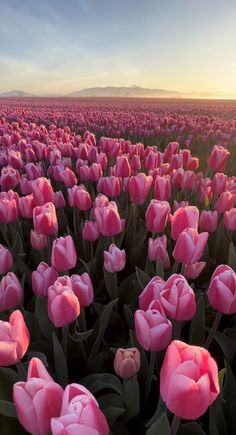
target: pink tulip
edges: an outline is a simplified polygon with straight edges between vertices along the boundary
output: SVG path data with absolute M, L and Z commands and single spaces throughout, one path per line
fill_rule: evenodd
M 168 201 L 171 195 L 171 189 L 170 176 L 168 175 L 164 176 L 157 176 L 155 180 L 154 187 L 154 198 L 158 200 L 167 201 Z
M 199 234 L 196 229 L 190 228 L 186 228 L 179 234 L 172 256 L 179 262 L 188 265 L 196 263 L 201 257 L 206 246 L 209 234 L 205 232 Z
M 198 263 L 193 263 L 195 264 L 185 266 L 184 272 L 184 276 L 188 279 L 195 279 L 199 276 L 206 265 L 206 262 L 196 262 Z
M 233 206 L 235 202 L 235 195 L 228 191 L 225 191 L 219 196 L 215 204 L 214 209 L 220 213 L 224 213 L 225 211 L 229 211 Z
M 119 196 L 121 191 L 120 180 L 119 178 L 114 176 L 109 176 L 111 177 L 101 177 L 98 182 L 97 185 L 97 191 L 110 197 L 114 198 Z
M 30 340 L 29 332 L 24 321 L 24 319 L 20 311 L 16 309 L 11 315 L 8 322 L 0 320 L 0 367 L 10 366 L 17 363 L 25 354 L 29 346 Z
M 216 172 L 220 172 L 224 171 L 225 168 L 228 160 L 230 156 L 230 152 L 225 148 L 222 146 L 215 145 L 212 150 L 210 156 L 209 156 L 207 161 L 208 165 L 209 168 L 214 170 Z
M 43 206 L 44 204 L 49 202 L 53 203 L 54 194 L 53 189 L 48 179 L 44 177 L 40 177 L 42 178 L 37 178 L 36 180 L 32 181 L 31 186 L 32 191 L 35 202 L 35 204 L 39 206 Z
M 25 218 L 31 219 L 33 216 L 33 211 L 36 205 L 32 194 L 19 198 L 18 208 L 19 212 L 19 216 Z
M 79 316 L 80 312 L 80 304 L 78 298 L 74 292 L 73 292 L 71 280 L 67 275 L 60 277 L 55 281 L 53 285 L 49 287 L 48 292 L 48 313 L 49 317 L 53 324 L 57 327 L 62 327 L 69 324 L 75 320 Z
M 11 253 L 7 248 L 0 244 L 0 275 L 3 274 L 7 273 L 12 268 L 13 262 L 12 254 Z
M 56 208 L 64 208 L 66 205 L 65 199 L 63 194 L 62 191 L 56 191 L 58 192 L 54 192 L 54 204 Z
M 121 250 L 113 243 L 109 246 L 109 251 L 104 251 L 104 267 L 107 271 L 111 273 L 115 273 L 120 271 L 124 269 L 126 261 L 126 255 L 125 250 Z
M 162 236 L 155 239 L 150 238 L 148 241 L 148 256 L 151 261 L 157 261 L 158 258 L 162 261 L 164 269 L 168 269 L 170 265 L 169 256 L 167 250 L 167 239 L 165 235 Z
M 13 222 L 17 219 L 18 215 L 18 211 L 17 204 L 16 200 L 14 198 L 10 199 L 9 199 L 5 196 L 1 196 L 0 194 L 0 223 L 3 223 L 8 224 Z
M 217 195 L 219 195 L 225 191 L 227 190 L 227 175 L 223 173 L 215 173 L 212 180 L 211 188 L 213 193 Z
M 123 155 L 121 156 L 117 156 L 116 159 L 116 173 L 117 177 L 126 178 L 124 177 L 129 177 L 131 174 L 131 169 L 129 161 L 127 157 L 128 156 Z
M 224 224 L 227 229 L 231 231 L 235 231 L 236 229 L 236 208 L 232 208 L 228 211 L 225 211 L 224 216 Z
M 48 266 L 48 264 L 44 262 L 41 262 L 38 266 L 36 270 L 37 271 L 33 271 L 32 276 L 32 286 L 33 292 L 37 295 L 43 296 L 47 296 L 49 287 L 54 284 L 54 283 L 58 277 L 58 274 L 56 270 L 52 267 Z
M 181 187 L 181 189 L 187 192 L 193 190 L 195 186 L 195 179 L 196 177 L 194 172 L 189 170 L 190 171 L 185 171 L 183 174 L 180 187 Z
M 92 206 L 92 202 L 91 197 L 89 193 L 86 189 L 84 185 L 79 185 L 81 186 L 74 186 L 70 189 L 68 189 L 68 195 L 69 203 L 71 207 L 77 207 L 80 211 L 85 211 L 89 210 Z
M 58 238 L 53 241 L 52 249 L 51 262 L 53 267 L 59 272 L 64 272 L 74 268 L 76 264 L 77 260 L 77 256 L 75 248 L 73 238 L 69 235 L 65 236 L 67 237 L 62 237 Z
M 141 164 L 140 157 L 139 155 L 136 155 L 132 156 L 130 165 L 133 172 L 134 171 L 139 171 L 141 168 Z
M 196 346 L 192 346 L 177 340 L 173 340 L 167 349 L 160 374 L 160 392 L 162 400 L 166 403 L 167 408 L 176 415 L 181 418 L 194 420 L 204 414 L 209 406 L 215 401 L 220 391 L 218 379 L 218 368 L 215 361 L 206 349 Z
M 96 207 L 94 210 L 94 214 L 97 224 L 100 233 L 104 236 L 113 236 L 118 234 L 123 231 L 125 222 L 124 220 L 121 220 L 116 203 L 112 201 L 106 206 L 100 207 Z
M 84 387 L 78 384 L 69 384 L 64 391 L 60 417 L 51 418 L 51 427 L 52 435 L 63 435 L 67 434 L 74 435 L 79 434 L 83 435 L 87 434 L 96 435 L 109 435 L 109 428 L 105 417 L 101 411 L 97 402 L 93 395 Z
M 143 173 L 139 173 L 139 174 L 135 176 L 131 176 L 129 180 L 129 186 L 128 186 L 131 199 L 132 202 L 138 205 L 142 205 L 145 201 L 150 191 L 152 184 L 153 180 L 152 176 L 147 176 Z
M 164 201 L 160 201 L 153 199 L 150 203 L 147 209 L 145 214 L 146 222 L 146 226 L 148 230 L 148 231 L 157 232 L 163 232 L 166 226 L 170 212 L 170 206 L 168 202 Z
M 209 301 L 213 308 L 218 311 L 225 314 L 232 314 L 236 312 L 236 274 L 229 266 L 225 265 L 219 265 L 216 269 L 211 278 L 210 284 L 208 288 L 207 295 Z
M 97 207 L 105 207 L 109 205 L 109 199 L 107 198 L 108 197 L 102 194 L 100 192 L 96 197 L 93 204 L 93 208 L 95 209 Z
M 84 240 L 93 242 L 93 241 L 97 240 L 99 236 L 99 232 L 98 227 L 96 222 L 91 222 L 93 221 L 86 220 L 82 231 L 82 236 Z
M 167 281 L 160 294 L 160 301 L 165 311 L 167 316 L 171 319 L 179 321 L 185 321 L 190 320 L 194 317 L 196 310 L 196 306 L 195 295 L 192 289 L 189 285 L 185 278 L 182 275 L 174 274 L 173 273 Z
M 170 216 L 171 222 L 171 238 L 176 241 L 179 235 L 184 229 L 188 228 L 192 228 L 197 229 L 198 227 L 199 211 L 197 207 L 193 206 L 186 206 L 188 207 L 180 208 L 176 211 L 175 212 L 173 216 Z
M 84 272 L 81 276 L 75 274 L 71 276 L 71 284 L 73 292 L 74 292 L 78 299 L 82 308 L 90 305 L 92 302 L 94 298 L 94 294 L 93 287 L 91 280 L 88 274 L 89 273 Z
M 13 189 L 18 185 L 20 178 L 20 176 L 18 170 L 10 166 L 6 166 L 8 167 L 3 167 L 1 171 L 0 184 L 3 191 L 8 191 L 9 189 Z
M 146 286 L 142 292 L 139 297 L 139 308 L 144 311 L 146 311 L 150 305 L 152 301 L 156 300 L 160 300 L 160 294 L 165 285 L 165 283 L 160 277 L 156 276 L 154 276 Z
M 93 163 L 90 168 L 90 180 L 96 182 L 98 181 L 101 176 L 102 178 L 103 173 L 102 169 L 101 164 L 97 163 Z
M 17 382 L 13 388 L 13 398 L 17 413 L 18 418 L 22 426 L 30 433 L 34 435 L 48 435 L 52 418 L 58 416 L 60 412 L 63 394 L 63 390 L 61 386 L 54 382 L 39 378 L 32 377 L 26 382 Z
M 33 230 L 31 230 L 30 235 L 30 239 L 31 245 L 35 250 L 40 251 L 46 247 L 48 242 L 47 237 L 47 236 L 40 234 Z
M 200 215 L 199 224 L 200 227 L 202 231 L 212 232 L 216 231 L 218 223 L 218 212 L 216 211 L 209 211 L 203 210 Z
M 44 365 L 40 359 L 36 357 L 32 357 L 34 358 L 31 358 L 28 366 L 27 377 L 27 381 L 31 378 L 38 378 L 43 379 L 47 381 L 52 381 L 53 383 L 53 379 L 50 375 L 46 369 Z
M 124 379 L 128 379 L 137 374 L 140 368 L 140 353 L 138 349 L 134 347 L 132 348 L 126 348 L 128 349 L 121 348 L 117 349 L 114 360 L 114 369 L 117 375 Z
M 139 343 L 147 352 L 149 350 L 155 352 L 165 349 L 168 345 L 171 339 L 172 331 L 172 323 L 164 316 L 157 310 L 149 309 L 146 311 L 138 310 L 134 312 L 135 328 L 136 336 Z
M 71 187 L 75 185 L 77 182 L 77 178 L 73 171 L 68 167 L 59 167 L 59 178 L 62 183 L 67 187 Z
M 33 213 L 33 219 L 34 229 L 37 233 L 42 234 L 46 236 L 51 236 L 57 234 L 58 230 L 58 224 L 55 206 L 52 202 L 48 202 L 42 206 L 38 206 L 34 208 Z
M 17 308 L 18 307 L 22 304 L 23 298 L 23 290 L 21 285 L 18 279 L 14 273 L 12 272 L 8 272 L 2 279 L 0 283 L 0 311 L 8 310 Z

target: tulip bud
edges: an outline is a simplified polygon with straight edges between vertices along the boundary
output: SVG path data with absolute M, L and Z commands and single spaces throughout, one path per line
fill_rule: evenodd
M 104 251 L 104 267 L 108 272 L 113 273 L 123 270 L 125 266 L 126 259 L 126 255 L 125 250 L 121 250 L 113 243 L 109 246 L 109 251 Z
M 60 272 L 64 272 L 74 268 L 76 264 L 77 260 L 77 256 L 75 248 L 73 238 L 69 235 L 67 236 L 58 238 L 53 241 L 52 250 L 51 261 L 52 265 L 56 270 Z
M 119 348 L 116 352 L 114 362 L 114 369 L 117 375 L 124 379 L 126 379 L 130 378 L 135 375 L 139 371 L 140 367 L 140 353 L 138 349 L 136 348 L 126 348 L 128 349 Z

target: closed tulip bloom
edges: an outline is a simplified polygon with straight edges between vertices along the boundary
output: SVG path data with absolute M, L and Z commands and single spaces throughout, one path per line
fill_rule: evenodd
M 74 186 L 77 182 L 77 178 L 73 171 L 68 167 L 61 167 L 59 173 L 60 180 L 66 187 L 70 187 Z
M 194 171 L 198 168 L 199 164 L 199 158 L 195 157 L 190 157 L 187 167 L 188 170 Z
M 169 256 L 167 250 L 167 239 L 165 235 L 162 236 L 155 239 L 150 238 L 148 241 L 148 256 L 151 261 L 157 261 L 158 258 L 162 261 L 164 269 L 168 269 L 170 265 Z
M 141 168 L 141 163 L 140 156 L 138 155 L 133 155 L 131 159 L 131 163 L 130 164 L 132 171 L 139 171 Z
M 108 206 L 109 204 L 109 200 L 106 195 L 104 195 L 100 193 L 99 193 L 94 200 L 93 206 L 94 210 L 96 207 L 101 207 Z
M 172 323 L 164 316 L 157 310 L 149 309 L 146 311 L 138 310 L 134 312 L 135 327 L 135 331 L 137 339 L 140 345 L 147 351 L 151 351 L 155 352 L 160 351 L 166 348 L 171 340 L 172 330 Z
M 60 412 L 63 394 L 63 388 L 58 384 L 52 381 L 49 381 L 44 379 L 31 377 L 27 382 L 17 382 L 13 388 L 13 398 L 17 413 L 18 418 L 22 426 L 32 435 L 48 435 L 52 418 L 58 416 Z
M 82 308 L 90 305 L 94 299 L 94 295 L 93 286 L 89 275 L 85 271 L 81 276 L 75 274 L 71 276 L 71 284 L 73 292 L 74 292 L 78 299 Z
M 49 381 L 53 381 L 53 379 L 48 372 L 45 367 L 43 363 L 39 358 L 35 357 L 31 358 L 28 366 L 27 375 L 27 381 L 31 378 L 38 378 L 43 379 Z
M 236 274 L 229 266 L 225 265 L 219 265 L 216 269 L 211 278 L 210 284 L 208 288 L 207 295 L 209 301 L 213 308 L 218 311 L 225 314 L 232 314 L 236 312 Z
M 30 235 L 30 239 L 31 245 L 35 250 L 40 251 L 46 247 L 48 242 L 47 237 L 47 236 L 40 234 L 33 230 L 31 230 Z
M 139 297 L 139 308 L 142 310 L 146 311 L 150 305 L 152 301 L 156 300 L 160 300 L 160 294 L 165 285 L 165 281 L 164 281 L 158 276 L 154 276 L 146 286 L 142 292 Z
M 0 244 L 0 275 L 3 274 L 7 273 L 12 267 L 13 262 L 13 258 L 11 253 L 7 248 Z
M 191 228 L 187 228 L 179 234 L 172 256 L 179 262 L 188 265 L 196 263 L 201 257 L 206 246 L 209 234 L 207 232 L 203 232 L 199 234 L 196 229 Z
M 129 180 L 129 185 L 128 185 L 130 197 L 132 202 L 138 205 L 142 205 L 145 201 L 148 196 L 149 193 L 152 185 L 153 180 L 152 176 L 147 176 L 143 173 L 139 173 L 139 174 L 135 176 L 131 176 Z
M 155 232 L 163 232 L 166 226 L 169 217 L 170 211 L 170 206 L 168 202 L 164 201 L 160 201 L 153 199 L 150 203 L 147 209 L 145 214 L 146 222 L 146 226 L 148 230 L 148 231 Z
M 176 200 L 174 200 L 173 205 L 173 212 L 174 212 L 180 208 L 183 208 L 189 206 L 189 205 L 188 201 L 182 201 L 178 203 Z
M 34 208 L 33 213 L 33 219 L 34 229 L 37 233 L 42 234 L 46 236 L 49 236 L 57 234 L 58 230 L 58 224 L 55 206 L 52 202 L 48 202 L 42 206 L 38 206 Z
M 227 175 L 223 173 L 215 173 L 213 177 L 211 187 L 213 193 L 217 195 L 219 195 L 225 191 L 227 190 Z
M 0 197 L 0 223 L 3 223 L 8 224 L 13 222 L 17 219 L 18 215 L 18 211 L 17 204 L 16 200 L 12 198 L 13 199 L 9 199 L 6 197 L 2 197 L 4 196 Z
M 32 272 L 32 286 L 33 292 L 37 295 L 43 296 L 47 296 L 49 287 L 54 284 L 54 283 L 58 277 L 58 272 L 52 267 L 48 266 L 48 264 L 44 262 L 41 262 L 38 266 L 36 270 Z
M 218 198 L 215 204 L 214 209 L 220 213 L 224 213 L 225 211 L 229 211 L 233 206 L 235 202 L 235 195 L 228 191 L 224 192 L 218 197 Z
M 104 251 L 104 267 L 108 272 L 113 273 L 118 272 L 124 269 L 126 261 L 126 255 L 125 250 L 121 250 L 113 243 L 109 246 L 109 251 Z
M 235 231 L 236 229 L 236 208 L 232 208 L 228 211 L 225 211 L 224 216 L 224 224 L 227 229 L 231 231 Z
M 137 374 L 140 368 L 140 353 L 138 349 L 134 347 L 132 348 L 126 348 L 128 349 L 121 348 L 117 349 L 114 360 L 114 369 L 117 375 L 124 379 L 126 379 L 130 378 L 136 374 Z
M 183 167 L 183 158 L 182 154 L 173 154 L 171 157 L 170 163 L 172 171 L 174 169 L 176 170 Z
M 181 275 L 177 274 L 173 274 L 167 281 L 163 289 L 160 294 L 160 300 L 163 307 L 165 311 L 167 316 L 171 319 L 179 321 L 185 321 L 190 320 L 194 317 L 196 310 L 196 306 L 195 295 L 192 289 L 189 285 L 185 278 Z
M 93 221 L 86 220 L 82 231 L 82 236 L 84 240 L 93 242 L 93 241 L 97 240 L 99 236 L 99 232 L 98 227 L 96 222 L 91 222 Z
M 63 194 L 62 191 L 56 191 L 58 192 L 54 192 L 54 203 L 56 208 L 64 208 L 66 205 L 65 199 Z
M 67 276 L 61 276 L 55 281 L 53 285 L 49 287 L 48 292 L 48 313 L 49 317 L 53 324 L 57 327 L 62 327 L 71 323 L 79 316 L 80 312 L 80 305 L 79 301 L 72 288 L 71 279 Z
M 206 265 L 206 262 L 196 262 L 198 263 L 193 263 L 195 264 L 185 266 L 184 272 L 184 276 L 188 279 L 196 279 L 201 273 Z
M 198 208 L 194 206 L 186 206 L 188 207 L 180 208 L 176 211 L 175 212 L 173 216 L 170 215 L 171 223 L 171 238 L 176 241 L 179 235 L 184 229 L 188 228 L 192 228 L 196 229 L 198 228 L 199 212 Z
M 226 166 L 228 160 L 230 156 L 230 152 L 225 148 L 222 146 L 215 145 L 212 150 L 210 156 L 209 156 L 207 161 L 208 165 L 208 167 L 216 172 L 223 172 Z
M 97 191 L 108 196 L 108 197 L 112 197 L 114 198 L 119 196 L 120 194 L 121 189 L 120 180 L 119 178 L 114 176 L 109 176 L 111 177 L 102 177 L 98 180 L 97 187 Z
M 173 187 L 177 190 L 181 188 L 183 176 L 184 176 L 184 170 L 181 168 L 177 170 L 173 170 L 171 180 Z
M 66 387 L 64 392 L 60 417 L 52 418 L 51 423 L 51 427 L 52 435 L 63 435 L 67 434 L 73 435 L 77 434 L 86 435 L 109 435 L 109 428 L 105 417 L 99 408 L 98 403 L 92 394 L 84 387 L 78 384 L 71 384 Z
M 9 189 L 13 189 L 18 185 L 20 178 L 20 176 L 18 170 L 10 166 L 6 166 L 8 167 L 3 167 L 1 171 L 0 184 L 2 188 L 3 191 L 8 191 Z
M 210 211 L 202 210 L 201 215 L 200 213 L 199 225 L 201 230 L 203 231 L 212 232 L 216 231 L 218 223 L 218 213 L 215 209 L 215 211 Z
M 51 261 L 52 265 L 58 272 L 62 272 L 67 271 L 74 268 L 76 264 L 77 260 L 77 256 L 75 248 L 73 238 L 69 235 L 65 236 L 67 237 L 60 237 L 53 241 L 52 250 Z
M 84 185 L 79 185 L 81 186 L 74 186 L 70 189 L 68 189 L 68 197 L 69 203 L 71 207 L 77 207 L 80 211 L 85 211 L 89 210 L 92 206 L 92 202 L 91 197 L 89 193 L 86 189 Z
M 117 177 L 126 178 L 124 177 L 129 177 L 131 174 L 131 169 L 129 161 L 127 156 L 123 155 L 121 156 L 117 156 L 116 159 L 116 173 Z
M 90 168 L 86 165 L 82 166 L 81 165 L 78 169 L 78 174 L 80 178 L 81 181 L 89 181 L 90 179 Z
M 173 154 L 177 154 L 179 149 L 179 143 L 177 142 L 170 142 L 166 147 L 164 153 L 164 160 L 166 161 L 170 161 Z
M 195 420 L 205 413 L 207 409 L 216 399 L 220 391 L 218 379 L 218 368 L 216 363 L 207 350 L 201 347 L 196 346 L 192 346 L 177 340 L 173 340 L 167 349 L 160 374 L 160 392 L 162 400 L 166 403 L 167 408 L 177 416 L 184 419 Z
M 28 180 L 31 181 L 38 179 L 41 177 L 42 177 L 43 173 L 42 167 L 38 164 L 29 163 L 27 164 L 26 164 L 24 168 L 25 170 L 26 175 Z M 36 204 L 39 205 L 41 204 Z M 42 203 L 41 205 L 43 205 Z
M 195 179 L 196 177 L 194 172 L 189 170 L 183 173 L 183 176 L 181 182 L 181 186 L 180 186 L 182 190 L 187 191 L 193 190 L 195 186 Z
M 101 164 L 97 163 L 93 163 L 90 168 L 90 180 L 96 182 L 98 181 L 101 176 L 102 178 L 103 173 L 102 169 Z
M 96 207 L 94 210 L 94 214 L 100 234 L 104 236 L 114 236 L 118 234 L 123 231 L 125 222 L 125 220 L 122 220 L 120 217 L 117 206 L 115 202 L 111 201 L 107 206 L 100 207 Z
M 53 188 L 52 188 L 51 184 L 48 179 L 44 177 L 41 177 L 31 182 L 31 187 L 35 202 L 36 205 L 41 206 L 49 202 L 53 202 L 54 196 Z
M 36 205 L 34 199 L 33 194 L 31 194 L 19 198 L 18 208 L 19 212 L 19 216 L 25 218 L 31 219 L 33 216 L 33 211 Z
M 24 321 L 24 319 L 20 311 L 16 310 L 10 315 L 9 322 L 1 321 L 0 319 L 0 367 L 10 366 L 17 363 L 25 354 L 29 346 L 30 340 L 29 332 Z
M 171 189 L 170 176 L 168 175 L 164 176 L 157 176 L 155 180 L 154 189 L 154 198 L 160 200 L 166 201 L 170 198 L 171 194 Z
M 17 308 L 18 307 L 22 304 L 23 298 L 23 290 L 21 285 L 18 279 L 14 273 L 12 272 L 8 272 L 2 279 L 0 283 L 0 311 L 8 310 Z

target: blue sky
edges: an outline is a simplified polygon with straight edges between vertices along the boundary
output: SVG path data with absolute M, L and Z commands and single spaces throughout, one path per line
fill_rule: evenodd
M 92 86 L 126 86 L 135 85 L 184 91 L 213 92 L 228 96 L 236 96 L 236 2 L 232 0 L 162 0 L 42 0 L 37 2 L 33 0 L 0 0 L 0 91 L 15 89 L 21 89 L 33 92 L 69 92 Z

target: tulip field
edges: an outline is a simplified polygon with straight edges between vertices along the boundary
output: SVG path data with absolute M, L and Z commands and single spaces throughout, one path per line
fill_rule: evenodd
M 236 434 L 236 382 L 234 369 L 236 349 L 236 103 L 223 101 L 159 100 L 40 98 L 1 98 L 0 103 L 0 435 L 27 434 L 52 435 L 219 435 Z

